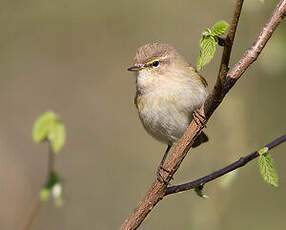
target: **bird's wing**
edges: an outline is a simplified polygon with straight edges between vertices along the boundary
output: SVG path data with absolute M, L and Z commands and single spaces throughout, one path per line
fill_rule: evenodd
M 190 67 L 191 74 L 196 77 L 199 78 L 199 79 L 202 83 L 205 88 L 209 85 L 208 84 L 205 78 L 198 73 L 192 66 L 188 66 Z
M 134 103 L 137 109 L 138 109 L 139 105 L 138 106 L 139 102 L 139 99 L 140 95 L 139 91 L 136 91 L 136 94 L 134 99 Z
M 201 81 L 205 88 L 209 85 L 208 84 L 205 78 L 198 73 L 197 73 L 199 78 L 200 78 Z

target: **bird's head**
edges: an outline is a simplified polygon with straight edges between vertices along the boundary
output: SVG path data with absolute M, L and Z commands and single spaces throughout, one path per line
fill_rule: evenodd
M 164 43 L 155 42 L 153 43 L 149 43 L 138 48 L 136 55 L 134 59 L 134 65 L 129 68 L 128 67 L 128 71 L 134 71 L 136 74 L 136 78 L 137 88 L 141 91 L 149 91 L 173 79 L 180 75 L 180 72 L 185 70 L 186 67 L 189 67 L 189 65 L 182 56 L 178 53 L 176 49 L 169 45 Z

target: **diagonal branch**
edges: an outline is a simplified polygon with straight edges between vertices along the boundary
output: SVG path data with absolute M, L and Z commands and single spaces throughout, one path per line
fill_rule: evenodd
M 229 29 L 228 33 L 225 39 L 224 49 L 223 51 L 219 72 L 216 84 L 214 88 L 214 90 L 215 90 L 219 91 L 212 95 L 219 95 L 221 94 L 220 90 L 222 90 L 223 86 L 223 82 L 228 72 L 229 68 L 229 62 L 233 43 L 239 20 L 242 7 L 244 0 L 239 0 L 241 1 L 236 1 L 235 9 Z M 220 102 L 221 101 L 217 98 L 216 102 Z
M 146 195 L 137 208 L 131 215 L 124 223 L 121 227 L 121 230 L 130 229 L 136 229 L 141 223 L 152 209 L 164 196 L 166 188 L 165 184 L 160 183 L 158 180 L 155 180 Z M 222 79 L 226 76 L 230 57 L 231 50 L 242 6 L 244 0 L 237 0 L 235 5 L 234 12 L 228 34 L 226 38 L 226 42 L 222 58 L 218 79 L 213 91 L 214 93 L 209 96 L 213 98 L 214 107 L 216 108 L 222 100 L 218 100 L 219 96 L 217 95 L 222 95 L 221 93 L 223 86 L 221 79 Z M 181 139 L 164 167 L 171 173 L 166 178 L 167 182 L 169 182 L 177 170 L 186 155 L 192 144 L 194 139 L 200 132 L 203 127 L 198 125 L 194 122 L 192 122 Z M 202 110 L 204 110 L 202 105 Z
M 259 156 L 259 153 L 256 151 L 245 156 L 221 169 L 214 172 L 206 176 L 205 176 L 193 181 L 179 185 L 168 187 L 166 191 L 165 196 L 172 194 L 189 190 L 199 186 L 202 186 L 209 182 L 218 178 L 228 173 L 246 165 L 246 164 Z M 284 135 L 274 140 L 270 143 L 264 146 L 269 149 L 269 150 L 277 146 L 286 141 L 286 135 Z
M 38 194 L 31 207 L 29 211 L 28 212 L 27 218 L 26 218 L 24 223 L 21 229 L 24 230 L 29 230 L 31 227 L 33 222 L 41 207 L 43 202 L 41 200 Z M 51 145 L 49 143 L 48 161 L 47 172 L 45 181 L 42 187 L 45 187 L 48 183 L 53 172 L 55 167 L 55 155 L 53 152 Z
M 229 74 L 227 73 L 227 65 L 228 65 L 231 48 L 230 48 L 228 56 L 222 61 L 222 66 L 226 66 L 224 71 L 221 67 L 220 71 L 219 78 L 212 92 L 199 110 L 200 113 L 206 117 L 206 121 L 210 118 L 213 113 L 220 104 L 227 93 L 250 65 L 254 62 L 286 13 L 286 0 L 280 0 L 280 1 L 269 20 L 256 40 L 251 48 L 249 49 L 235 66 Z M 156 180 L 152 184 L 150 189 L 147 192 L 144 198 L 133 212 L 129 218 L 125 220 L 124 224 L 121 226 L 121 230 L 134 229 L 138 228 L 148 214 L 153 208 L 164 196 L 167 188 L 165 184 Z M 168 183 L 169 182 L 179 167 L 191 146 L 194 140 L 203 128 L 203 124 L 198 124 L 193 120 L 190 125 L 178 143 L 176 147 L 170 156 L 164 167 L 170 173 L 162 172 L 162 173 Z M 229 39 L 234 39 L 234 37 L 240 13 L 243 0 L 237 0 L 232 22 L 229 33 L 233 30 L 233 37 L 229 36 Z M 233 40 L 228 45 L 231 47 Z

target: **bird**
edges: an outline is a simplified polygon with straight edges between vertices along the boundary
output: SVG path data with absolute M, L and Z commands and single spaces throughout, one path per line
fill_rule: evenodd
M 166 43 L 160 42 L 150 42 L 138 48 L 134 60 L 134 64 L 127 70 L 134 72 L 136 77 L 136 93 L 134 103 L 138 111 L 139 117 L 144 128 L 149 134 L 157 140 L 167 145 L 167 148 L 157 170 L 157 176 L 158 180 L 163 181 L 166 185 L 166 180 L 162 177 L 161 170 L 166 171 L 163 166 L 166 158 L 173 144 L 177 142 L 182 136 L 192 120 L 201 116 L 197 111 L 204 102 L 208 95 L 207 82 L 187 61 L 174 47 Z M 208 141 L 208 136 L 202 131 L 191 146 L 196 147 L 203 143 Z

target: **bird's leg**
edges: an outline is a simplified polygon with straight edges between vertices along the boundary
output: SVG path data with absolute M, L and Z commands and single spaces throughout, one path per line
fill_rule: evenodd
M 164 183 L 166 185 L 168 185 L 168 183 L 162 175 L 160 171 L 161 169 L 166 172 L 169 173 L 169 170 L 165 169 L 163 166 L 167 156 L 172 146 L 171 144 L 168 144 L 168 146 L 160 163 L 157 170 L 157 178 L 160 182 L 160 178 Z
M 201 124 L 204 128 L 208 127 L 206 125 L 206 117 L 202 114 L 198 111 L 200 110 L 195 110 L 193 113 L 193 118 L 197 125 Z

